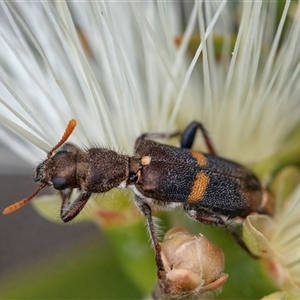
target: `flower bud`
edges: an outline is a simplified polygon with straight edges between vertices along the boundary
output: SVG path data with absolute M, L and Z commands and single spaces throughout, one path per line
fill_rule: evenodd
M 206 237 L 201 234 L 197 235 L 193 235 L 182 228 L 173 228 L 166 233 L 164 240 L 161 244 L 161 255 L 165 271 L 160 271 L 158 275 L 158 283 L 160 295 L 156 292 L 153 297 L 157 299 L 170 298 L 180 298 L 196 296 L 202 293 L 218 289 L 225 283 L 228 275 L 223 273 L 224 265 L 224 255 L 221 249 L 212 244 Z

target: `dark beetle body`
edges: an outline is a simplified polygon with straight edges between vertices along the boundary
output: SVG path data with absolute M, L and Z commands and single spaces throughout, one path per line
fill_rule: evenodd
M 168 146 L 149 140 L 143 140 L 135 151 L 138 157 L 150 156 L 151 160 L 149 164 L 144 166 L 140 170 L 140 176 L 138 181 L 135 185 L 139 192 L 146 197 L 154 200 L 157 205 L 172 206 L 173 202 L 183 204 L 186 210 L 203 208 L 207 210 L 211 210 L 215 213 L 224 215 L 233 218 L 238 216 L 245 217 L 251 213 L 258 211 L 262 203 L 262 190 L 260 182 L 254 174 L 242 165 L 236 163 L 213 155 L 200 153 L 185 149 Z M 199 192 L 194 192 L 195 196 L 191 199 L 191 194 L 198 188 Z
M 34 180 L 41 183 L 40 187 L 30 196 L 6 208 L 2 213 L 7 214 L 18 209 L 28 202 L 41 190 L 46 186 L 52 186 L 59 191 L 62 200 L 61 211 L 61 217 L 64 222 L 68 222 L 77 216 L 86 204 L 93 193 L 104 193 L 114 188 L 131 188 L 135 193 L 134 201 L 137 208 L 146 216 L 149 234 L 154 248 L 158 275 L 165 274 L 164 264 L 161 255 L 161 248 L 157 238 L 152 215 L 152 206 L 175 208 L 181 206 L 189 217 L 197 221 L 208 224 L 221 226 L 230 233 L 241 247 L 254 257 L 238 233 L 234 229 L 227 220 L 238 217 L 245 218 L 252 213 L 262 213 L 271 215 L 273 211 L 273 197 L 260 183 L 257 177 L 247 168 L 237 163 L 217 156 L 215 149 L 203 125 L 198 122 L 192 122 L 181 135 L 179 148 L 155 142 L 150 138 L 166 138 L 178 135 L 178 133 L 169 135 L 161 133 L 143 134 L 136 140 L 133 156 L 123 155 L 111 150 L 100 148 L 92 148 L 84 151 L 71 144 L 64 144 L 76 126 L 76 121 L 71 119 L 60 141 L 47 153 L 47 159 L 36 168 Z M 191 150 L 197 130 L 201 131 L 209 152 L 208 154 Z M 75 200 L 71 202 L 71 195 L 74 189 L 79 190 Z M 62 149 L 53 155 L 54 151 L 63 145 Z
M 127 177 L 126 169 L 128 169 L 128 156 L 121 155 L 113 151 L 99 148 L 92 148 L 85 151 L 81 151 L 73 145 L 67 144 L 64 150 L 59 151 L 51 158 L 42 163 L 37 169 L 34 177 L 36 181 L 48 183 L 58 190 L 63 190 L 66 188 L 79 188 L 94 193 L 103 193 L 108 191 L 115 187 L 115 182 L 123 182 Z M 44 175 L 42 181 L 40 174 Z M 54 182 L 58 182 L 57 186 Z
M 150 140 L 144 139 L 137 142 L 134 156 L 121 155 L 114 151 L 100 148 L 94 148 L 82 151 L 72 145 L 67 145 L 64 150 L 58 152 L 39 166 L 36 171 L 35 180 L 53 185 L 56 189 L 61 190 L 78 188 L 89 193 L 104 193 L 115 187 L 132 187 L 136 194 L 146 202 L 157 206 L 174 207 L 182 205 L 186 212 L 202 210 L 231 218 L 240 217 L 245 217 L 253 212 L 257 212 L 261 209 L 262 201 L 262 187 L 256 176 L 249 170 L 241 165 L 214 155 L 201 153 L 188 149 L 173 147 Z M 68 221 L 76 216 L 80 211 L 71 211 L 62 212 L 63 221 Z M 87 201 L 84 197 L 83 201 Z
M 137 207 L 147 218 L 150 235 L 155 250 L 158 269 L 163 270 L 160 254 L 160 246 L 156 238 L 152 217 L 151 206 L 170 207 L 182 206 L 185 212 L 193 219 L 203 223 L 219 225 L 228 230 L 242 247 L 249 252 L 245 244 L 236 232 L 228 225 L 226 220 L 238 217 L 244 218 L 255 212 L 271 214 L 270 204 L 271 200 L 255 175 L 245 167 L 232 161 L 218 157 L 202 123 L 192 122 L 182 134 L 180 148 L 170 146 L 153 141 L 150 137 L 169 137 L 164 134 L 145 134 L 139 137 L 135 144 L 135 152 L 133 156 L 122 155 L 114 151 L 102 148 L 93 148 L 83 151 L 71 144 L 67 144 L 53 156 L 48 154 L 48 158 L 37 167 L 34 179 L 46 185 L 52 186 L 60 192 L 62 198 L 61 217 L 64 222 L 72 220 L 84 207 L 92 193 L 104 193 L 114 188 L 132 188 L 135 194 L 135 203 Z M 210 153 L 206 154 L 191 149 L 198 128 L 202 133 Z M 76 187 L 79 191 L 77 198 L 72 202 L 70 201 L 71 193 Z

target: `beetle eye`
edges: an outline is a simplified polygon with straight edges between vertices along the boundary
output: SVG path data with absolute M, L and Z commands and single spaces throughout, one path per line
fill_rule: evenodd
M 53 187 L 58 190 L 63 190 L 67 188 L 68 186 L 67 187 L 67 182 L 65 178 L 61 178 L 57 177 L 59 178 L 52 178 L 51 180 L 53 184 Z

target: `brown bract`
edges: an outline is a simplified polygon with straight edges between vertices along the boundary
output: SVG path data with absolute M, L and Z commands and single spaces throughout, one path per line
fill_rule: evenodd
M 179 298 L 196 298 L 202 293 L 219 289 L 224 284 L 227 279 L 228 275 L 223 273 L 224 265 L 224 255 L 221 249 L 212 244 L 206 237 L 201 234 L 197 235 L 193 235 L 182 228 L 173 228 L 166 233 L 164 240 L 161 244 L 162 250 L 162 258 L 165 271 L 159 273 L 158 285 L 159 287 L 154 293 L 154 298 L 158 299 Z

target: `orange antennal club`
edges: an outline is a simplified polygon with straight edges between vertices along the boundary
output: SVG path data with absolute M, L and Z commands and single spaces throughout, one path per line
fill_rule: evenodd
M 49 152 L 47 156 L 47 158 L 50 158 L 55 150 L 59 148 L 61 145 L 65 143 L 65 142 L 69 137 L 71 135 L 77 124 L 76 120 L 75 119 L 71 119 L 68 124 L 63 135 L 61 139 Z
M 43 188 L 47 186 L 47 184 L 45 183 L 41 185 L 33 194 L 26 198 L 22 200 L 11 205 L 4 209 L 3 214 L 9 214 L 15 211 L 20 208 L 28 202 L 38 194 Z

